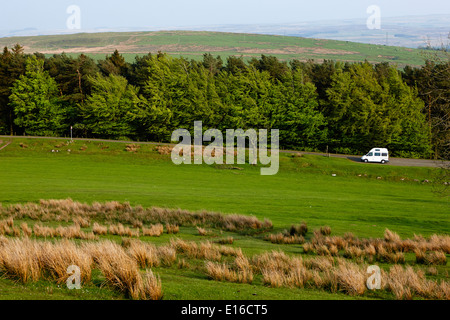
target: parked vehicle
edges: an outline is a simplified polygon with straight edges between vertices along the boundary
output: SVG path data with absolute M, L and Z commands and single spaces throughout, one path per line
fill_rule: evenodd
M 373 148 L 365 155 L 361 157 L 361 161 L 366 162 L 379 162 L 383 164 L 387 162 L 389 162 L 389 154 L 387 149 L 385 148 Z

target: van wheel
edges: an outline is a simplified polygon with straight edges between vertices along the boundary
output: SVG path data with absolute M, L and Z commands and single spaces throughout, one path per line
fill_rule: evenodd
M 364 162 L 367 163 L 368 163 L 368 159 L 365 159 Z
M 385 162 L 385 160 L 382 160 L 381 163 L 384 164 Z

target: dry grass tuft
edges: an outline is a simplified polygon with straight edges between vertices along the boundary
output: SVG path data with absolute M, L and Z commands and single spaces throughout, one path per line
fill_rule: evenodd
M 315 251 L 314 245 L 308 242 L 308 243 L 303 244 L 303 252 L 306 254 L 310 253 L 314 253 Z
M 434 252 L 427 253 L 424 257 L 424 263 L 430 265 L 446 265 L 447 263 L 447 258 L 445 253 L 441 251 L 432 251 Z
M 166 224 L 166 230 L 167 234 L 175 234 L 179 233 L 179 227 L 178 225 Z
M 196 228 L 200 236 L 205 236 L 209 234 L 209 233 L 210 232 L 205 229 L 197 226 Z
M 32 234 L 32 230 L 25 221 L 21 225 L 21 229 L 24 236 L 26 237 L 30 237 Z
M 242 255 L 238 255 L 235 259 L 234 263 L 237 270 L 238 275 L 237 273 L 238 278 L 237 281 L 241 283 L 252 283 L 253 279 L 253 274 L 252 267 L 249 261 L 246 257 Z
M 158 255 L 158 250 L 154 245 L 149 243 L 136 240 L 132 240 L 134 241 L 130 241 L 128 248 L 128 253 L 137 263 L 140 268 L 145 268 L 159 266 L 160 264 L 160 259 Z
M 107 282 L 113 287 L 127 296 L 132 299 L 146 299 L 143 281 L 138 268 L 137 262 L 128 255 L 126 253 L 122 247 L 110 241 L 105 241 L 91 246 L 91 253 L 105 277 Z
M 252 267 L 248 259 L 242 255 L 236 257 L 233 268 L 229 266 L 225 263 L 223 263 L 208 261 L 205 264 L 206 273 L 214 280 L 219 281 L 225 281 L 243 283 L 252 283 L 253 279 L 253 274 Z
M 56 236 L 56 230 L 53 228 L 45 226 L 40 223 L 36 223 L 33 227 L 33 232 L 36 237 L 52 238 Z
M 161 300 L 163 297 L 163 292 L 162 287 L 161 280 L 159 276 L 157 277 L 153 274 L 152 270 L 148 269 L 144 275 L 143 278 L 143 295 L 146 296 L 146 299 L 153 300 Z
M 139 237 L 139 229 L 132 230 L 131 228 L 127 227 L 126 227 L 120 223 L 116 224 L 109 225 L 109 234 L 121 236 L 135 237 Z
M 83 228 L 88 228 L 90 225 L 90 220 L 87 218 L 79 216 L 76 216 L 72 218 L 74 224 L 78 225 Z
M 350 295 L 363 295 L 366 290 L 366 275 L 365 270 L 359 266 L 353 263 L 348 262 L 340 258 L 338 267 L 334 271 L 336 276 L 339 289 L 340 290 Z
M 169 246 L 161 246 L 157 248 L 157 255 L 163 265 L 167 266 L 171 266 L 176 260 L 176 251 L 173 247 Z
M 162 235 L 164 231 L 164 228 L 162 224 L 154 224 L 156 225 L 151 225 L 150 228 L 146 228 L 144 227 L 142 228 L 142 232 L 143 236 L 145 236 L 158 237 Z
M 93 226 L 93 233 L 96 235 L 106 235 L 108 232 L 108 228 L 107 226 L 103 226 L 97 223 L 94 223 Z
M 306 234 L 308 230 L 307 224 L 304 222 L 303 222 L 299 225 L 291 225 L 289 232 L 291 236 L 296 235 L 304 237 Z
M 141 206 L 132 207 L 128 202 L 123 203 L 112 201 L 103 203 L 95 202 L 90 205 L 85 203 L 76 202 L 69 198 L 62 200 L 41 200 L 38 205 L 34 203 L 18 204 L 0 208 L 0 216 L 7 217 L 13 216 L 16 219 L 28 218 L 39 221 L 70 221 L 77 217 L 90 221 L 94 220 L 99 221 L 108 221 L 112 223 L 130 224 L 136 227 L 141 228 L 143 224 L 168 224 L 181 226 L 185 225 L 190 226 L 194 226 L 199 225 L 203 227 L 217 228 L 232 231 L 241 231 L 255 229 L 266 230 L 272 228 L 272 223 L 268 220 L 260 221 L 256 217 L 236 214 L 226 215 L 214 212 L 203 211 L 199 212 L 191 212 L 186 210 L 161 208 L 154 207 L 150 208 L 144 208 Z M 2 225 L 0 222 L 0 233 Z
M 206 272 L 211 279 L 218 281 L 222 281 L 237 282 L 238 278 L 237 272 L 233 270 L 224 263 L 219 263 L 210 261 L 206 261 L 205 265 L 206 271 Z
M 230 236 L 228 236 L 228 237 L 217 240 L 214 242 L 221 244 L 233 244 L 234 240 L 234 238 Z
M 384 237 L 385 241 L 390 242 L 400 242 L 401 240 L 400 236 L 397 233 L 393 232 L 386 228 L 385 230 Z
M 320 228 L 320 233 L 325 236 L 329 236 L 331 233 L 331 227 L 327 226 L 324 226 Z
M 301 244 L 305 242 L 305 240 L 303 236 L 295 235 L 297 234 L 291 235 L 287 235 L 283 233 L 279 233 L 275 234 L 271 234 L 265 237 L 265 240 L 267 240 L 273 243 L 282 244 Z
M 450 299 L 450 286 L 448 282 L 442 281 L 440 283 L 436 281 L 425 279 L 425 273 L 421 270 L 415 271 L 410 265 L 403 269 L 400 265 L 395 265 L 390 268 L 388 275 L 387 288 L 394 294 L 397 299 L 405 299 L 410 300 L 416 295 L 418 295 L 430 299 Z
M 41 268 L 39 256 L 41 252 L 41 248 L 37 243 L 26 238 L 22 240 L 18 239 L 12 239 L 10 240 L 6 238 L 2 240 L 2 245 L 0 248 L 0 268 L 4 274 L 8 277 L 19 280 L 23 283 L 30 281 L 37 281 L 41 276 Z

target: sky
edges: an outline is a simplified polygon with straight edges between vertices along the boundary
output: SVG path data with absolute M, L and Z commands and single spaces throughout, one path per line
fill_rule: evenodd
M 2 0 L 0 7 L 0 30 L 20 30 L 28 28 L 35 28 L 39 30 L 56 30 L 67 29 L 67 21 L 70 15 L 66 10 L 71 4 L 80 7 L 80 23 L 81 30 L 88 30 L 102 28 L 140 28 L 147 30 L 174 27 L 200 26 L 224 24 L 244 24 L 297 23 L 311 21 L 353 19 L 368 19 L 367 8 L 371 5 L 378 5 L 381 11 L 381 17 L 393 17 L 411 15 L 440 14 L 450 14 L 450 1 L 442 0 L 289 0 L 160 0 L 22 0 L 10 1 Z

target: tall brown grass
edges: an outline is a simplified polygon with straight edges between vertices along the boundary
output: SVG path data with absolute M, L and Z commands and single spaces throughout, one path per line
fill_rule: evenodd
M 143 285 L 144 291 L 143 296 L 144 296 L 149 300 L 161 300 L 163 297 L 163 293 L 161 280 L 159 276 L 157 277 L 154 275 L 151 269 L 147 269 L 145 273 L 143 279 Z
M 206 271 L 206 272 L 210 278 L 214 280 L 219 281 L 237 282 L 238 277 L 236 271 L 232 270 L 226 263 L 221 263 L 210 261 L 206 261 L 205 265 Z
M 122 225 L 124 224 L 119 223 L 117 224 L 113 224 L 109 225 L 108 232 L 109 234 L 122 236 L 135 237 L 139 237 L 139 229 L 133 230 L 129 227 Z
M 160 299 L 162 295 L 161 283 L 159 279 L 156 279 L 152 273 L 148 271 L 143 278 L 140 273 L 137 262 L 125 252 L 123 248 L 114 242 L 108 241 L 104 241 L 95 244 L 91 243 L 86 247 L 91 254 L 94 260 L 105 277 L 108 284 L 117 290 L 123 293 L 132 299 Z
M 65 239 L 54 243 L 46 242 L 40 242 L 41 251 L 39 257 L 42 269 L 50 275 L 50 279 L 54 280 L 58 283 L 64 283 L 69 276 L 66 269 L 71 265 L 77 265 L 80 269 L 81 280 L 83 283 L 91 281 L 91 274 L 93 266 L 93 260 L 91 255 L 78 246 L 73 242 L 72 242 Z
M 42 273 L 39 255 L 41 252 L 40 246 L 35 242 L 28 239 L 5 239 L 2 240 L 2 246 L 0 246 L 0 270 L 8 277 L 19 280 L 24 283 L 31 281 L 36 281 L 40 278 Z
M 355 264 L 342 259 L 339 259 L 338 267 L 334 271 L 336 276 L 339 289 L 340 290 L 350 295 L 363 295 L 366 290 L 366 282 L 367 278 L 365 269 Z
M 200 225 L 204 227 L 210 227 L 233 231 L 239 231 L 259 229 L 265 230 L 272 228 L 272 223 L 265 218 L 262 222 L 253 216 L 232 214 L 224 215 L 220 213 L 204 211 L 198 212 L 193 212 L 179 209 L 157 208 L 159 207 L 145 208 L 138 206 L 132 207 L 128 202 L 122 203 L 115 201 L 102 203 L 96 202 L 89 204 L 77 202 L 70 199 L 62 200 L 40 200 L 39 204 L 31 203 L 10 205 L 6 207 L 0 205 L 0 217 L 10 217 L 17 219 L 29 218 L 33 220 L 44 221 L 63 221 L 68 222 L 76 217 L 80 217 L 84 219 L 83 221 L 106 221 L 111 224 L 112 223 L 130 224 L 139 227 L 140 223 L 149 224 L 168 224 L 182 226 L 195 226 Z M 76 218 L 81 222 L 81 218 Z
M 282 244 L 301 244 L 305 242 L 304 236 L 300 236 L 296 234 L 292 235 L 287 235 L 283 233 L 276 233 L 278 234 L 272 234 L 268 235 L 265 239 L 273 243 Z
M 127 249 L 130 256 L 136 261 L 140 268 L 145 268 L 159 266 L 160 264 L 160 258 L 157 249 L 155 245 L 149 243 L 136 240 L 132 240 L 134 241 L 130 241 L 130 245 Z
M 306 222 L 303 222 L 299 225 L 291 225 L 289 232 L 291 236 L 296 235 L 304 237 L 306 234 L 308 230 L 308 228 Z
M 207 260 L 218 261 L 220 260 L 222 256 L 238 256 L 243 254 L 240 248 L 234 248 L 226 246 L 222 246 L 216 245 L 209 241 L 205 241 L 198 244 L 195 242 L 190 241 L 186 241 L 176 238 L 178 239 L 170 239 L 170 246 L 175 249 L 177 253 L 183 254 L 190 258 Z
M 163 265 L 167 266 L 171 266 L 176 260 L 176 250 L 169 245 L 164 245 L 166 246 L 161 246 L 157 248 L 157 255 Z
M 210 232 L 204 228 L 202 228 L 198 226 L 196 228 L 200 236 L 205 236 L 209 234 Z
M 210 261 L 206 261 L 205 266 L 206 272 L 213 280 L 220 281 L 224 281 L 244 283 L 252 283 L 253 279 L 253 273 L 252 268 L 249 261 L 246 257 L 242 256 L 236 256 L 233 266 L 229 266 L 225 263 L 216 262 Z
M 179 227 L 178 225 L 166 224 L 166 232 L 169 234 L 177 234 L 179 231 Z
M 76 224 L 83 228 L 88 228 L 90 225 L 90 220 L 87 218 L 79 216 L 76 216 L 72 218 L 74 224 Z
M 41 279 L 49 279 L 61 284 L 67 280 L 69 276 L 67 269 L 71 264 L 79 267 L 81 271 L 81 279 L 83 283 L 91 281 L 92 273 L 95 264 L 105 276 L 107 283 L 133 299 L 160 299 L 162 295 L 161 281 L 149 270 L 143 277 L 140 273 L 137 262 L 118 245 L 110 241 L 102 242 L 86 242 L 80 245 L 66 239 L 54 242 L 31 240 L 29 238 L 17 239 L 2 238 L 0 248 L 0 270 L 6 276 L 20 281 L 24 283 Z
M 106 235 L 108 232 L 108 228 L 107 226 L 103 226 L 95 222 L 93 225 L 93 229 L 92 229 L 94 234 L 97 235 Z
M 25 221 L 21 225 L 22 232 L 25 237 L 30 237 L 32 234 L 32 230 Z
M 233 244 L 234 240 L 234 238 L 230 236 L 228 236 L 228 237 L 217 240 L 214 242 L 221 244 Z
M 331 227 L 327 226 L 322 226 L 320 229 L 320 233 L 325 236 L 329 236 L 331 233 Z
M 390 268 L 388 275 L 387 288 L 394 294 L 397 299 L 405 299 L 410 300 L 416 295 L 426 298 L 433 299 L 441 299 L 450 300 L 450 284 L 444 280 L 440 282 L 426 279 L 425 274 L 422 270 L 415 271 L 410 265 L 404 268 L 398 265 L 395 265 Z
M 144 227 L 142 228 L 142 232 L 143 236 L 158 237 L 162 235 L 164 231 L 164 228 L 162 224 L 154 224 L 156 225 L 152 225 L 148 228 Z

